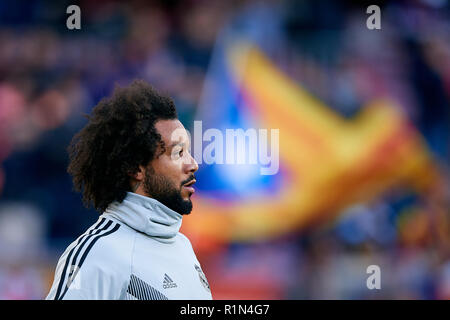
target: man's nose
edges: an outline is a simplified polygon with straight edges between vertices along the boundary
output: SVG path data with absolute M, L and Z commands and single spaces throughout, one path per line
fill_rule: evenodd
M 192 172 L 190 173 L 195 173 L 198 169 L 199 168 L 198 164 L 194 158 L 191 155 L 189 156 L 190 160 L 187 164 L 187 171 Z

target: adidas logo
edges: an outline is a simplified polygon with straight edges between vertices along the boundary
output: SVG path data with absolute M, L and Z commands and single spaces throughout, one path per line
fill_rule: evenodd
M 167 274 L 164 274 L 163 288 L 166 289 L 170 288 L 174 288 L 177 287 L 177 284 L 174 282 L 173 281 Z

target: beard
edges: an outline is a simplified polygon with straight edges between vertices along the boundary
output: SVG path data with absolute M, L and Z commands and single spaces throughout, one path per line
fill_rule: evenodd
M 151 197 L 160 202 L 172 210 L 182 215 L 187 215 L 191 213 L 193 205 L 190 199 L 186 200 L 182 199 L 181 191 L 182 185 L 193 179 L 191 176 L 188 180 L 182 182 L 182 183 L 178 189 L 169 179 L 168 180 L 165 176 L 156 174 L 153 168 L 149 167 L 146 171 L 143 183 L 143 187 L 146 194 L 151 195 Z

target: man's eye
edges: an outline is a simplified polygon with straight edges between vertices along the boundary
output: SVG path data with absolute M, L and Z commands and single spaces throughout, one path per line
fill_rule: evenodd
M 181 150 L 177 152 L 175 151 L 173 152 L 175 153 L 173 153 L 175 157 L 182 157 L 183 155 L 183 149 L 181 149 Z

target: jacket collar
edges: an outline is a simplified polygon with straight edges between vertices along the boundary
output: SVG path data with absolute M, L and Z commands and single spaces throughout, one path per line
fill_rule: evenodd
M 120 203 L 116 201 L 111 203 L 104 212 L 104 215 L 113 217 L 123 223 L 136 230 L 144 233 L 162 242 L 171 242 L 175 241 L 175 237 L 181 227 L 182 219 L 182 215 L 172 210 L 155 199 L 144 196 L 131 192 L 127 192 L 125 199 Z

